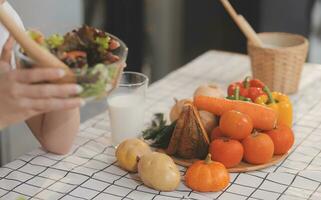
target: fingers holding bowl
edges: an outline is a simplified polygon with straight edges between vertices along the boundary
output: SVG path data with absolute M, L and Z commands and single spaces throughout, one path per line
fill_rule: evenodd
M 62 98 L 73 97 L 79 94 L 83 91 L 82 87 L 76 84 L 33 84 L 31 85 L 21 84 L 18 92 L 20 96 L 36 99 L 45 98 Z
M 8 72 L 11 70 L 11 65 L 8 63 L 4 61 L 0 60 L 0 74 Z
M 82 106 L 86 103 L 85 102 L 83 99 L 79 98 L 68 98 L 64 99 L 56 98 L 50 98 L 46 99 L 25 99 L 23 103 L 24 104 L 23 106 L 31 109 L 36 111 L 40 113 L 53 112 L 51 111 L 67 110 L 77 108 Z
M 10 35 L 3 47 L 2 52 L 0 58 L 1 61 L 8 63 L 10 63 L 12 55 L 12 52 L 15 41 L 13 37 L 11 36 Z
M 12 74 L 12 78 L 21 83 L 30 83 L 28 84 L 34 83 L 47 82 L 59 79 L 65 76 L 66 74 L 65 70 L 56 68 L 35 68 L 33 69 L 23 69 L 17 70 Z

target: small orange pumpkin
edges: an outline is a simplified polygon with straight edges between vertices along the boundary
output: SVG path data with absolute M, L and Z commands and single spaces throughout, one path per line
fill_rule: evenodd
M 191 165 L 187 170 L 185 177 L 185 181 L 187 186 L 192 189 L 196 191 L 203 192 L 214 192 L 222 190 L 226 187 L 228 186 L 230 178 L 229 174 L 227 170 L 224 165 L 219 162 L 215 162 L 211 160 L 211 156 L 209 153 L 206 159 L 207 160 L 198 161 Z

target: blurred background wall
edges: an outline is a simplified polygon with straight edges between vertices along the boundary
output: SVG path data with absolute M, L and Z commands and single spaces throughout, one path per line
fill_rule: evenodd
M 19 13 L 27 27 L 36 28 L 47 34 L 66 32 L 85 23 L 105 30 L 118 36 L 126 42 L 129 48 L 128 70 L 141 71 L 147 74 L 154 81 L 159 79 L 205 52 L 211 49 L 246 53 L 246 40 L 220 4 L 218 0 L 91 0 L 8 0 Z M 302 34 L 310 39 L 310 52 L 309 61 L 321 63 L 321 5 L 320 0 L 230 0 L 234 7 L 249 21 L 256 31 L 281 31 Z M 10 128 L 0 135 L 1 141 L 1 161 L 5 163 L 39 146 L 25 125 L 21 124 Z M 82 110 L 82 122 L 106 109 L 105 102 L 85 106 Z

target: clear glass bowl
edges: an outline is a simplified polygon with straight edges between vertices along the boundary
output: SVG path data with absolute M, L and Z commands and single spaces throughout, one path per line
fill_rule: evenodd
M 79 96 L 86 99 L 87 101 L 99 99 L 108 95 L 113 89 L 117 87 L 118 81 L 119 81 L 124 68 L 126 65 L 126 61 L 128 53 L 128 49 L 125 43 L 115 36 L 111 34 L 107 33 L 109 36 L 119 42 L 120 47 L 114 50 L 113 49 L 113 54 L 121 59 L 111 64 L 101 64 L 99 69 L 103 68 L 103 73 L 92 66 L 88 66 L 88 68 L 80 71 L 75 71 L 73 70 L 76 77 L 76 83 L 82 86 L 84 90 Z M 17 68 L 29 69 L 34 67 L 35 62 L 30 58 L 24 54 L 23 54 L 19 45 L 16 45 L 15 50 L 15 56 Z M 100 77 L 95 80 L 89 77 L 94 77 L 97 73 L 100 73 L 96 76 Z

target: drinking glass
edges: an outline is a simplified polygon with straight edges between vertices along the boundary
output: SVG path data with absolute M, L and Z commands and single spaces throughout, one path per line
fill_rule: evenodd
M 145 97 L 148 84 L 149 81 L 147 76 L 141 73 L 133 72 L 129 72 L 127 71 L 122 73 L 122 75 L 118 87 L 108 96 L 107 101 L 109 113 L 111 129 L 111 133 L 112 143 L 115 148 L 119 144 L 124 140 L 130 138 L 138 137 L 141 133 L 143 128 L 144 123 L 145 101 Z

